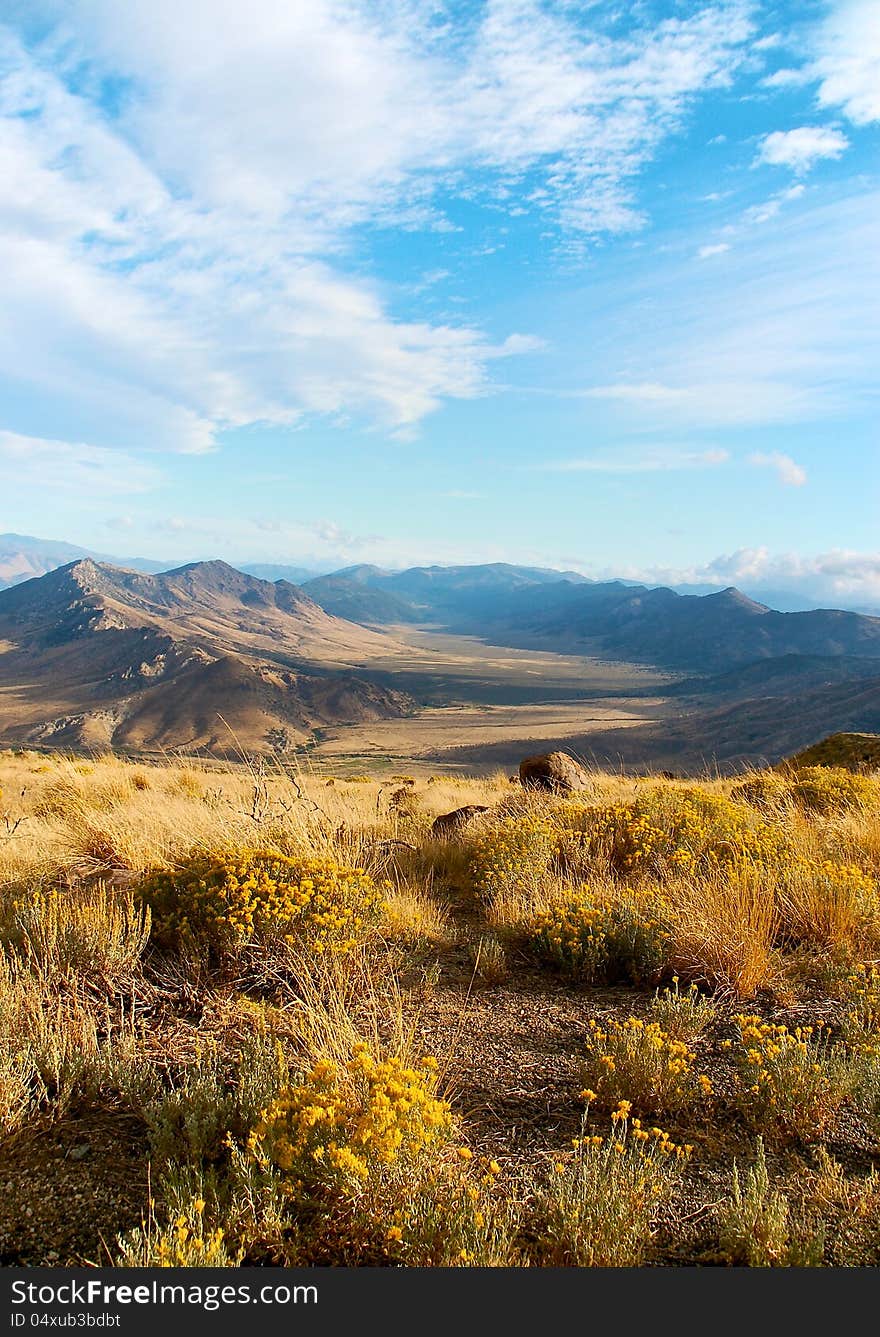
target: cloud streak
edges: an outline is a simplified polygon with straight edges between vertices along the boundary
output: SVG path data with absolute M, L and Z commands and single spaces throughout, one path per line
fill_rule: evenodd
M 716 467 L 725 464 L 730 458 L 728 451 L 718 448 L 699 450 L 673 450 L 659 448 L 641 453 L 625 451 L 575 459 L 545 462 L 530 467 L 542 472 L 565 473 L 635 474 Z

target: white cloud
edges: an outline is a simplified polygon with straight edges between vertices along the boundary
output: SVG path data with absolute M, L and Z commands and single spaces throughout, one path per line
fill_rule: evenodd
M 814 76 L 821 80 L 818 95 L 820 106 L 839 107 L 855 125 L 867 125 L 880 119 L 880 9 L 875 0 L 837 0 L 819 31 L 817 40 L 818 54 L 813 67 Z
M 704 564 L 678 568 L 633 568 L 616 573 L 622 576 L 663 584 L 711 584 L 722 588 L 732 585 L 755 591 L 784 591 L 798 596 L 806 606 L 849 607 L 880 610 L 880 553 L 861 553 L 844 549 L 809 555 L 788 552 L 776 553 L 765 547 L 740 549 L 714 558 Z
M 723 242 L 721 243 L 709 244 L 701 246 L 698 251 L 698 258 L 702 260 L 723 254 L 730 250 L 730 244 Z
M 813 75 L 809 67 L 799 68 L 780 68 L 761 80 L 762 86 L 772 88 L 781 88 L 785 89 L 799 87 L 813 81 Z
M 0 430 L 0 469 L 4 477 L 4 488 L 10 492 L 21 486 L 41 492 L 54 492 L 84 494 L 120 494 L 145 492 L 156 486 L 160 480 L 159 472 L 138 462 L 122 452 L 86 444 L 38 438 Z
M 396 319 L 383 289 L 343 266 L 351 228 L 365 224 L 448 227 L 438 200 L 459 193 L 522 209 L 526 176 L 535 184 L 529 205 L 555 225 L 586 234 L 632 228 L 641 222 L 634 181 L 663 140 L 676 132 L 692 99 L 727 82 L 745 54 L 751 30 L 747 0 L 719 0 L 689 17 L 631 27 L 624 39 L 577 25 L 566 8 L 527 0 L 490 0 L 466 23 L 438 23 L 432 10 L 406 0 L 293 3 L 280 0 L 155 0 L 147 7 L 108 0 L 38 0 L 14 8 L 43 39 L 27 47 L 0 23 L 0 173 L 17 184 L 0 202 L 0 269 L 8 279 L 0 321 L 0 374 L 9 384 L 30 386 L 47 405 L 47 422 L 63 417 L 77 434 L 108 447 L 213 450 L 218 432 L 260 421 L 286 427 L 308 414 L 355 415 L 405 434 L 447 399 L 474 397 L 490 389 L 490 362 L 535 348 L 526 335 L 491 340 L 474 324 Z
M 819 160 L 838 158 L 849 146 L 849 142 L 843 133 L 832 127 L 804 126 L 788 131 L 774 131 L 761 139 L 755 162 L 788 167 L 799 175 L 807 174 Z
M 805 485 L 807 481 L 807 474 L 805 469 L 785 453 L 778 452 L 756 452 L 749 455 L 748 462 L 753 466 L 772 469 L 776 474 L 780 482 L 786 485 L 798 487 Z

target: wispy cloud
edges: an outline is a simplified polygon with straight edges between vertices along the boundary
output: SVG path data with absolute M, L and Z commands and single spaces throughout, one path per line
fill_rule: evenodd
M 761 225 L 777 217 L 784 206 L 802 197 L 806 189 L 805 185 L 798 183 L 774 194 L 767 199 L 758 204 L 750 206 L 743 213 L 743 222 L 747 225 Z
M 10 491 L 23 485 L 40 492 L 78 493 L 87 495 L 136 493 L 145 492 L 157 486 L 161 477 L 157 470 L 144 465 L 122 452 L 86 444 L 38 438 L 0 430 L 0 468 L 3 474 L 5 490 Z
M 466 24 L 437 24 L 433 10 L 401 0 L 384 4 L 253 0 L 248 6 L 212 0 L 155 0 L 147 7 L 104 0 L 14 7 L 0 36 L 0 171 L 17 185 L 0 202 L 0 269 L 5 275 L 0 360 L 6 382 L 39 387 L 47 405 L 76 432 L 107 446 L 210 451 L 220 431 L 259 422 L 288 427 L 313 414 L 359 418 L 405 434 L 448 399 L 471 399 L 491 388 L 491 363 L 535 347 L 524 335 L 490 339 L 477 323 L 399 319 L 382 287 L 345 267 L 351 229 L 369 224 L 428 229 L 450 227 L 441 198 L 484 198 L 585 236 L 637 227 L 643 219 L 635 182 L 662 142 L 677 132 L 694 97 L 726 84 L 745 56 L 752 25 L 747 0 L 715 0 L 687 18 L 633 22 L 625 36 L 576 22 L 566 6 L 490 1 Z M 17 12 L 42 39 L 25 41 L 11 25 Z
M 601 399 L 650 404 L 663 404 L 676 403 L 688 398 L 689 392 L 686 388 L 675 387 L 656 382 L 639 382 L 635 383 L 622 382 L 585 388 L 578 393 L 585 398 Z
M 663 440 L 685 429 L 696 432 L 818 419 L 831 414 L 866 412 L 875 401 L 880 342 L 875 313 L 880 285 L 880 252 L 876 244 L 876 220 L 880 212 L 880 194 L 866 190 L 833 200 L 799 194 L 773 227 L 757 227 L 745 216 L 731 233 L 732 248 L 722 264 L 694 264 L 695 237 L 686 251 L 634 280 L 629 290 L 619 286 L 614 293 L 614 324 L 595 325 L 593 343 L 596 386 L 569 392 L 595 403 L 603 428 L 621 435 L 637 429 Z M 599 305 L 611 299 L 599 289 Z M 627 377 L 611 378 L 624 366 Z
M 709 468 L 725 464 L 730 458 L 728 451 L 718 448 L 700 450 L 658 449 L 638 453 L 624 450 L 575 459 L 543 462 L 530 467 L 543 472 L 574 473 L 589 472 L 612 474 L 637 474 L 661 471 Z
M 807 480 L 806 470 L 788 455 L 782 452 L 775 451 L 770 453 L 756 452 L 749 455 L 748 461 L 751 465 L 761 468 L 770 469 L 775 472 L 779 481 L 788 486 L 800 487 L 806 484 Z
M 819 30 L 817 40 L 818 54 L 812 68 L 812 74 L 820 80 L 818 99 L 822 106 L 839 107 L 853 124 L 861 126 L 880 120 L 880 10 L 874 0 L 837 0 Z
M 730 244 L 722 241 L 721 243 L 707 244 L 700 247 L 697 253 L 699 259 L 703 260 L 723 254 L 730 250 Z

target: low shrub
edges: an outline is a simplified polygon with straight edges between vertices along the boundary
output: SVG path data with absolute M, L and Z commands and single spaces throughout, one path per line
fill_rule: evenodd
M 787 836 L 782 825 L 763 820 L 743 805 L 697 787 L 652 789 L 631 803 L 573 809 L 562 845 L 571 858 L 576 836 L 583 852 L 598 866 L 619 875 L 648 875 L 661 878 L 678 874 L 709 874 L 736 863 L 771 864 L 778 861 L 787 847 Z
M 681 991 L 679 978 L 675 976 L 671 988 L 656 991 L 651 1006 L 651 1016 L 667 1035 L 688 1045 L 703 1035 L 718 1018 L 718 1007 L 714 1000 L 701 993 L 695 984 L 691 983 L 685 991 Z
M 741 1114 L 749 1126 L 774 1143 L 820 1141 L 855 1082 L 852 1064 L 841 1043 L 831 1041 L 828 1029 L 808 1027 L 790 1029 L 784 1024 L 766 1022 L 760 1016 L 740 1014 L 734 1018 L 739 1030 L 739 1043 L 726 1042 L 726 1046 L 733 1050 L 738 1076 L 735 1100 Z
M 763 1141 L 758 1137 L 755 1160 L 743 1180 L 734 1162 L 731 1196 L 716 1214 L 722 1259 L 729 1264 L 753 1267 L 796 1266 L 821 1266 L 825 1233 L 817 1221 L 797 1220 L 785 1195 L 771 1185 L 765 1157 Z
M 828 815 L 863 809 L 875 803 L 877 796 L 876 785 L 872 779 L 841 767 L 813 766 L 792 770 L 757 772 L 735 786 L 731 792 L 732 797 L 766 810 L 777 812 L 792 806 L 803 812 Z
M 854 947 L 880 939 L 880 899 L 876 881 L 856 866 L 825 860 L 802 859 L 790 861 L 776 870 L 775 893 L 780 915 L 780 938 L 787 947 L 803 943 L 821 947 Z
M 677 1184 L 682 1163 L 691 1149 L 674 1144 L 662 1129 L 644 1130 L 638 1120 L 629 1120 L 625 1106 L 614 1112 L 611 1132 L 604 1136 L 590 1135 L 585 1127 L 580 1138 L 575 1140 L 573 1155 L 557 1159 L 535 1195 L 530 1226 L 536 1240 L 533 1246 L 534 1261 L 546 1266 L 623 1267 L 642 1265 L 650 1255 L 656 1229 L 657 1216 Z
M 556 847 L 553 828 L 544 817 L 527 815 L 506 819 L 480 832 L 473 840 L 471 859 L 471 873 L 475 890 L 485 900 L 540 898 L 546 886 L 553 863 Z
M 629 1017 L 622 1021 L 611 1019 L 604 1025 L 591 1018 L 584 1076 L 589 1088 L 585 1096 L 610 1108 L 621 1101 L 644 1114 L 672 1113 L 702 1105 L 711 1094 L 711 1083 L 706 1075 L 698 1072 L 695 1066 L 696 1055 L 683 1041 L 673 1038 L 655 1022 L 648 1022 L 636 1017 Z
M 436 1095 L 436 1061 L 425 1057 L 417 1069 L 396 1058 L 376 1059 L 365 1045 L 358 1045 L 344 1067 L 327 1059 L 318 1061 L 301 1083 L 284 1091 L 265 1113 L 251 1140 L 255 1153 L 271 1162 L 295 1189 L 320 1187 L 348 1190 L 363 1184 L 377 1168 L 402 1160 L 412 1161 L 451 1135 L 450 1106 Z
M 166 947 L 199 942 L 220 953 L 232 951 L 256 940 L 304 941 L 314 951 L 348 952 L 379 915 L 383 892 L 364 870 L 341 866 L 327 858 L 291 858 L 272 851 L 238 850 L 221 853 L 194 853 L 173 872 L 159 872 L 141 882 L 138 892 L 153 914 L 153 936 Z
M 590 891 L 587 887 L 556 896 L 546 908 L 535 915 L 530 925 L 529 940 L 536 953 L 576 979 L 586 983 L 623 981 L 638 984 L 654 981 L 661 975 L 668 957 L 669 931 L 668 925 L 669 905 L 659 890 Z

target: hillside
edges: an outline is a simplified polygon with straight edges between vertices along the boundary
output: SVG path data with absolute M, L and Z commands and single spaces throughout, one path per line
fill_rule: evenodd
M 785 759 L 780 768 L 797 768 L 817 766 L 839 767 L 856 772 L 880 772 L 880 732 L 839 732 L 825 738 L 795 755 Z
M 681 594 L 664 587 L 651 588 L 619 580 L 592 582 L 576 573 L 494 564 L 486 566 L 413 568 L 397 573 L 369 566 L 355 567 L 307 582 L 304 588 L 326 611 L 370 626 L 412 622 L 435 624 L 459 634 L 484 636 L 494 644 L 539 648 L 561 653 L 603 656 L 694 673 L 720 675 L 765 660 L 779 660 L 780 677 L 786 677 L 785 658 L 790 657 L 794 685 L 806 666 L 794 663 L 794 657 L 818 659 L 880 659 L 880 618 L 832 608 L 782 613 L 753 600 L 734 587 L 708 594 Z M 813 664 L 819 679 L 822 666 Z
M 157 575 L 129 571 L 84 559 L 0 593 L 0 688 L 4 693 L 0 739 L 70 746 L 116 746 L 143 749 L 229 747 L 234 738 L 243 746 L 258 748 L 304 740 L 315 725 L 377 719 L 406 712 L 412 704 L 405 695 L 352 675 L 372 657 L 389 654 L 393 641 L 326 614 L 296 586 L 283 581 L 274 584 L 243 574 L 221 562 L 194 564 Z
M 618 583 L 567 588 L 561 601 L 553 602 L 554 586 L 549 590 L 550 606 L 543 606 L 530 590 L 491 627 L 493 636 L 505 636 L 513 643 L 531 643 L 573 652 L 578 647 L 590 652 L 699 672 L 721 672 L 759 660 L 791 655 L 880 657 L 880 618 L 831 609 L 783 614 L 756 602 L 732 587 L 708 596 L 680 595 L 667 588 L 631 588 Z
M 755 696 L 789 696 L 798 691 L 878 677 L 878 665 L 875 659 L 855 657 L 786 654 L 778 657 L 760 660 L 722 673 L 685 679 L 669 688 L 669 696 L 676 697 L 749 699 Z

